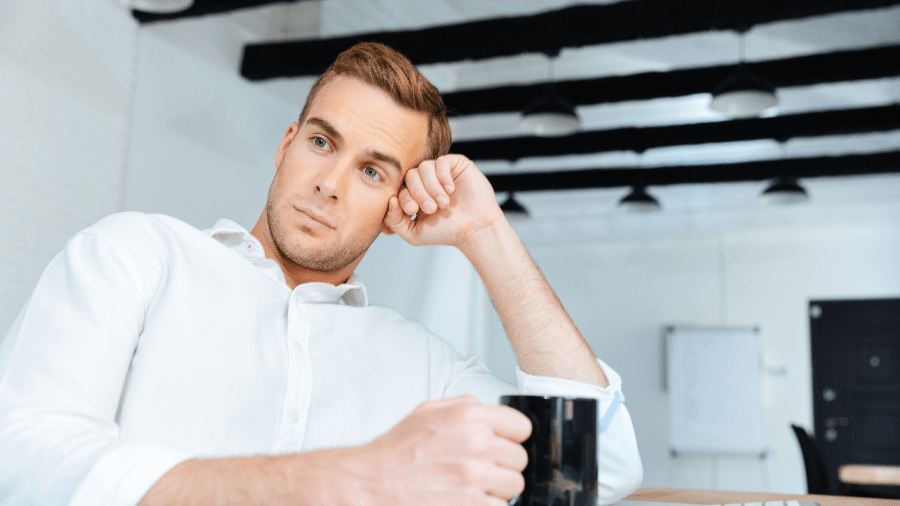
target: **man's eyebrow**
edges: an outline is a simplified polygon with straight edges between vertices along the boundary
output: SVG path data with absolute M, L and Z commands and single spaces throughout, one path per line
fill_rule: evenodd
M 403 174 L 401 163 L 395 158 L 385 154 L 378 151 L 371 150 L 367 150 L 366 154 L 372 158 L 377 161 L 386 163 L 392 166 L 401 174 Z
M 323 130 L 326 134 L 334 139 L 339 142 L 343 142 L 343 137 L 330 123 L 323 119 L 316 117 L 311 117 L 306 120 L 306 124 L 311 124 L 317 126 Z
M 326 134 L 334 139 L 338 142 L 343 142 L 343 137 L 330 123 L 323 119 L 318 117 L 311 117 L 306 120 L 306 123 L 314 125 L 322 129 Z M 386 163 L 393 167 L 401 174 L 403 173 L 402 166 L 400 162 L 396 158 L 378 151 L 372 150 L 367 150 L 366 154 L 377 161 Z

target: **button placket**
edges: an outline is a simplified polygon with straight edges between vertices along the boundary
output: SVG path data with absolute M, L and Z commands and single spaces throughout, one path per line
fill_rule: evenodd
M 293 425 L 291 436 L 287 442 L 290 451 L 300 451 L 305 435 L 312 392 L 312 384 L 311 363 L 309 358 L 310 324 L 309 306 L 304 302 L 300 290 L 295 289 L 291 299 L 292 322 L 290 337 L 294 351 L 291 355 L 297 362 L 297 368 L 298 376 L 295 384 L 296 388 L 290 401 L 293 408 L 290 415 Z
M 276 446 L 276 451 L 289 451 L 299 449 L 305 436 L 306 423 L 309 406 L 309 398 L 311 394 L 311 377 L 310 364 L 306 348 L 308 343 L 309 325 L 309 319 L 302 301 L 295 290 L 289 300 L 286 345 L 288 367 L 286 382 L 285 399 L 282 417 L 282 426 Z

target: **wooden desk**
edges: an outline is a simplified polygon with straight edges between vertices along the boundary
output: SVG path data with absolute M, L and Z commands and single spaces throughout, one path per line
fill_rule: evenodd
M 624 499 L 627 500 L 706 505 L 715 504 L 774 501 L 779 500 L 784 501 L 791 500 L 816 502 L 823 506 L 898 506 L 898 501 L 894 500 L 818 495 L 801 495 L 768 493 L 698 490 L 658 488 L 642 488 Z
M 839 467 L 839 478 L 842 482 L 851 484 L 868 485 L 900 486 L 900 466 L 862 465 L 843 465 Z

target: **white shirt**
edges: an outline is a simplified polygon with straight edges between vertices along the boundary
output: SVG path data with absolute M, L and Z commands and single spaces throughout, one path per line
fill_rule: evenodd
M 0 504 L 135 505 L 161 476 L 187 458 L 283 453 L 363 444 L 386 432 L 423 401 L 469 393 L 495 405 L 500 395 L 518 390 L 493 376 L 479 358 L 460 356 L 448 343 L 389 308 L 368 305 L 364 286 L 354 277 L 341 286 L 313 282 L 289 289 L 277 264 L 264 256 L 261 244 L 240 226 L 225 219 L 203 232 L 166 216 L 122 213 L 104 219 L 76 235 L 50 264 L 0 347 Z M 636 489 L 643 475 L 630 417 L 623 404 L 619 375 L 601 362 L 610 384 L 607 388 L 517 372 L 520 393 L 591 397 L 598 398 L 604 427 L 600 432 L 600 500 L 610 503 Z

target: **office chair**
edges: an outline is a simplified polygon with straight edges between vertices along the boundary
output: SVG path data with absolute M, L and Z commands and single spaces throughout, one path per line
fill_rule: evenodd
M 816 443 L 803 428 L 792 424 L 791 426 L 798 440 L 802 454 L 806 473 L 808 492 L 810 494 L 822 494 L 831 495 L 836 493 L 830 482 L 825 462 L 820 450 Z

